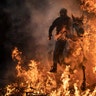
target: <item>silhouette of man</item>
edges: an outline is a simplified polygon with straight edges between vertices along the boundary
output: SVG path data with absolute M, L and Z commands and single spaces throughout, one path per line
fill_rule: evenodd
M 54 20 L 52 24 L 49 29 L 49 40 L 51 40 L 52 35 L 52 31 L 53 31 L 55 27 L 56 29 L 56 36 L 57 38 L 54 51 L 53 56 L 53 65 L 50 71 L 51 72 L 56 72 L 57 70 L 57 63 L 60 63 L 60 58 L 62 57 L 64 48 L 66 44 L 66 39 L 68 38 L 68 34 L 70 34 L 71 23 L 71 19 L 70 18 L 67 14 L 67 10 L 64 8 L 63 7 L 60 11 L 60 16 Z

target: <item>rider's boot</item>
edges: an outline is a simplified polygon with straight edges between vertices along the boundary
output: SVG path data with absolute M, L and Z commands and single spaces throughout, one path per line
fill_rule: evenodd
M 51 72 L 55 72 L 53 73 L 57 72 L 57 63 L 54 63 L 50 71 Z

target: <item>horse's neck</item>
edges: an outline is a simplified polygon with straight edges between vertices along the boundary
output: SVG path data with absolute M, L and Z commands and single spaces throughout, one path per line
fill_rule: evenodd
M 70 31 L 72 35 L 76 35 L 76 31 L 74 27 L 73 28 L 73 23 L 70 29 Z

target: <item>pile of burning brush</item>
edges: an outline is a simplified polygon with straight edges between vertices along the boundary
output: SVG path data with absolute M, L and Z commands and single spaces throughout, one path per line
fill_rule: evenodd
M 96 90 L 95 86 L 92 88 L 86 88 L 86 90 L 81 90 L 80 86 L 78 86 L 79 81 L 78 80 L 72 84 L 71 85 L 71 81 L 70 66 L 66 66 L 65 70 L 64 70 L 60 73 L 56 73 L 56 74 L 48 72 L 47 72 L 44 70 L 42 70 L 42 73 L 38 68 L 39 63 L 38 65 L 38 63 L 32 60 L 30 62 L 28 65 L 29 69 L 28 70 L 24 69 L 22 65 L 23 64 L 22 55 L 22 54 L 16 47 L 13 52 L 12 56 L 15 61 L 15 58 L 18 62 L 17 67 L 16 65 L 17 74 L 17 78 L 15 82 L 15 83 L 10 84 L 5 87 L 4 89 L 0 89 L 0 96 L 96 96 Z
M 66 66 L 64 70 L 59 72 L 55 74 L 47 72 L 47 71 L 42 68 L 38 67 L 39 65 L 40 67 L 40 62 L 35 62 L 34 60 L 30 60 L 29 64 L 27 64 L 28 66 L 28 68 L 23 67 L 24 61 L 22 57 L 22 52 L 18 52 L 20 51 L 16 48 L 13 50 L 12 57 L 17 63 L 16 69 L 17 73 L 16 80 L 15 82 L 8 85 L 4 88 L 0 88 L 0 96 L 96 96 L 96 84 L 90 85 L 86 84 L 86 88 L 85 90 L 81 90 L 81 86 L 80 85 L 82 82 L 79 80 L 74 79 L 71 75 L 69 70 L 70 66 Z M 95 79 L 96 75 L 96 51 L 96 44 L 93 42 L 96 42 L 96 16 L 95 18 L 85 16 L 90 19 L 85 20 L 88 22 L 85 22 L 87 27 L 85 31 L 87 32 L 85 32 L 84 45 L 83 45 L 87 54 L 88 51 L 89 60 L 90 59 L 87 65 L 89 73 L 88 72 L 88 76 L 89 74 L 90 76 L 89 72 Z M 90 14 L 96 14 L 96 0 L 81 0 L 82 4 L 81 6 L 82 10 L 86 11 Z M 72 83 L 71 84 L 72 78 L 74 82 Z M 74 76 L 76 76 L 80 77 L 78 74 Z M 75 74 L 77 71 L 78 70 L 75 70 Z M 93 71 L 94 75 L 93 76 L 92 73 Z M 90 77 L 89 79 L 88 77 L 89 81 L 91 77 L 89 76 Z M 92 84 L 94 80 L 93 79 Z M 41 71 L 42 69 L 42 73 Z M 96 79 L 95 81 L 96 82 Z

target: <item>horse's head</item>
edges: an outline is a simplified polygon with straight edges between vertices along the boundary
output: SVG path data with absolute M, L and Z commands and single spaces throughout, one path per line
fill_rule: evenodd
M 83 18 L 83 14 L 81 17 L 74 17 L 72 14 L 72 20 L 73 18 L 72 22 L 73 20 L 73 29 L 74 27 L 76 31 L 78 36 L 82 36 L 84 33 Z

